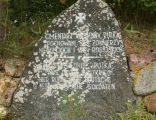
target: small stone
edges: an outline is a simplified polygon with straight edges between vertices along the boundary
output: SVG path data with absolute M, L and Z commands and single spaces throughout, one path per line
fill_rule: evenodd
M 5 71 L 8 76 L 11 76 L 18 77 L 22 74 L 24 66 L 24 61 L 17 59 L 8 59 L 7 61 L 6 59 L 5 66 Z
M 8 79 L 0 80 L 0 97 L 1 95 L 0 100 L 0 104 L 4 106 L 10 106 L 11 102 L 12 96 L 16 88 L 17 84 L 17 80 L 12 80 L 11 82 L 9 77 Z M 3 77 L 6 78 L 8 77 Z
M 8 111 L 5 107 L 0 105 L 0 119 L 2 119 L 6 117 L 8 113 Z
M 156 112 L 156 93 L 152 93 L 154 94 L 149 95 L 144 98 L 144 104 L 148 111 L 152 112 Z
M 138 80 L 135 80 L 134 91 L 136 95 L 147 95 L 152 93 L 156 91 L 156 61 L 155 61 L 150 64 L 146 66 L 142 69 L 139 71 L 138 72 L 136 76 L 138 77 L 134 77 Z

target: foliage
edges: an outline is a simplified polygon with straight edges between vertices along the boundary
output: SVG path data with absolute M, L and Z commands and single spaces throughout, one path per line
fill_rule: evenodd
M 123 30 L 128 33 L 141 33 L 139 31 L 135 29 L 134 25 L 133 25 L 129 23 L 128 23 L 124 28 Z
M 156 12 L 156 1 L 154 0 L 139 0 L 140 1 L 138 1 L 140 5 L 141 3 L 142 8 L 146 10 L 148 10 L 152 12 Z
M 150 34 L 148 38 L 149 43 L 155 46 L 156 46 L 156 32 L 151 32 L 148 34 Z
M 144 10 L 148 10 L 152 12 L 156 12 L 156 1 L 154 0 L 105 0 L 113 6 L 113 7 L 117 7 L 125 5 L 125 7 L 131 8 L 135 9 L 133 8 L 137 8 L 137 10 L 139 6 L 140 8 L 138 9 Z
M 62 11 L 77 1 L 78 0 L 10 0 L 10 8 L 11 8 L 10 12 L 11 18 L 14 22 L 15 19 L 17 22 L 17 24 L 19 24 L 26 21 L 33 22 L 37 20 L 39 19 L 37 18 L 46 18 L 46 20 L 50 20 L 57 15 Z M 105 0 L 114 10 L 116 14 L 117 14 L 128 20 L 129 20 L 130 17 L 132 21 L 134 17 L 135 18 L 138 20 L 138 18 L 141 16 L 143 20 L 144 19 L 150 20 L 154 17 L 155 19 L 156 7 L 156 1 L 154 0 Z
M 144 105 L 142 101 L 140 100 L 142 99 L 138 99 L 136 106 L 134 106 L 130 103 L 127 103 L 127 106 L 128 110 L 126 112 L 122 113 L 118 113 L 118 115 L 120 119 L 121 120 L 156 120 L 156 115 L 154 114 L 152 114 L 146 111 L 146 108 L 145 110 Z
M 141 23 L 141 25 L 146 23 L 155 24 L 156 14 L 156 1 L 154 0 L 106 0 L 113 9 L 115 13 L 121 21 L 122 20 L 123 20 L 127 22 L 140 23 Z
M 49 21 L 45 21 L 45 19 L 40 18 L 39 21 L 35 22 L 32 24 L 31 24 L 27 21 L 23 22 L 22 21 L 18 27 L 17 24 L 17 20 L 14 21 L 10 20 L 10 16 L 9 15 L 10 9 L 7 7 L 4 11 L 0 11 L 4 13 L 4 15 L 3 19 L 0 19 L 0 25 L 4 26 L 5 31 L 4 33 L 4 37 L 2 41 L 0 41 L 0 57 L 28 57 L 31 52 L 30 52 L 32 49 L 36 41 L 37 40 L 38 40 L 40 36 L 43 32 L 49 23 Z M 5 4 L 8 4 L 8 1 L 5 1 Z
M 36 21 L 38 17 L 39 18 L 42 18 L 51 19 L 58 14 L 63 10 L 75 2 L 77 0 L 11 0 L 10 3 L 10 7 L 12 8 L 11 17 L 13 20 L 17 20 L 19 23 L 21 22 L 30 21 L 28 22 Z
M 41 34 L 42 34 L 45 29 L 45 28 L 49 23 L 46 21 L 42 22 L 38 22 L 31 26 L 26 23 L 24 23 L 19 26 L 18 27 L 14 25 L 14 24 L 10 22 L 12 21 L 8 21 L 5 36 L 6 36 L 4 40 L 0 42 L 0 56 L 5 57 L 13 57 L 17 56 L 22 57 L 26 57 L 31 53 L 29 53 L 32 49 L 35 43 L 39 38 Z

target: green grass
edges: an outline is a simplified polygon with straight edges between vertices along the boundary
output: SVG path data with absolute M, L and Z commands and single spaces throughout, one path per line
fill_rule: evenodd
M 12 10 L 7 6 L 2 12 L 1 10 L 1 15 L 3 15 L 0 19 L 0 25 L 4 26 L 4 36 L 3 40 L 0 41 L 0 57 L 4 58 L 13 57 L 20 57 L 28 58 L 31 54 L 32 48 L 33 50 L 34 45 L 41 36 L 51 21 L 51 19 L 39 18 L 38 20 L 34 21 L 25 21 L 19 24 L 17 20 L 13 21 L 11 20 L 10 16 L 12 12 Z M 9 5 L 8 4 L 9 0 L 1 0 L 0 2 L 6 3 L 4 4 L 6 5 Z
M 0 120 L 4 120 L 5 116 L 3 113 L 0 113 Z M 2 106 L 1 105 L 1 107 L 2 107 Z
M 72 96 L 68 97 L 68 95 L 64 95 L 61 100 L 60 104 L 62 113 L 63 120 L 85 120 L 85 114 L 86 116 L 85 112 L 86 113 L 84 109 L 84 104 L 82 103 L 80 103 L 79 96 L 79 94 L 77 93 L 73 94 Z
M 141 99 L 138 99 L 136 106 L 132 105 L 132 103 L 127 103 L 127 109 L 128 109 L 127 111 L 123 113 L 119 113 L 117 114 L 120 120 L 156 120 L 156 115 L 154 114 L 152 114 L 147 111 L 146 110 L 143 103 Z
M 0 115 L 0 120 L 3 120 L 4 118 L 4 117 L 1 113 Z
M 150 32 L 149 37 L 148 35 L 149 44 L 152 44 L 150 45 L 156 46 L 156 32 Z
M 41 36 L 45 30 L 45 29 L 48 25 L 50 21 L 51 20 L 47 21 L 43 20 L 42 21 L 38 21 L 34 24 L 31 24 L 26 22 L 20 25 L 21 26 L 16 26 L 15 24 L 8 20 L 6 28 L 6 32 L 4 40 L 1 42 L 0 47 L 0 56 L 4 57 L 27 57 L 25 58 L 29 57 L 30 54 L 34 45 Z

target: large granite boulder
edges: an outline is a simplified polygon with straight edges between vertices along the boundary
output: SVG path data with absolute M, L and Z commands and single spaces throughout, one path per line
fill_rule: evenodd
M 25 69 L 18 87 L 14 95 L 12 107 L 12 120 L 109 120 L 111 116 L 117 118 L 115 114 L 126 110 L 125 102 L 129 101 L 133 101 L 134 99 L 129 78 L 129 74 L 127 68 L 127 63 L 124 51 L 119 25 L 110 7 L 104 2 L 100 0 L 78 0 L 75 4 L 63 12 L 57 17 L 53 21 L 44 35 L 37 44 L 33 52 L 33 55 Z

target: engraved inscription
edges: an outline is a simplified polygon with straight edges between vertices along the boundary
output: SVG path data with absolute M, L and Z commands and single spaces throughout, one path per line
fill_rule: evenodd
M 87 76 L 80 74 L 77 76 L 79 80 L 80 84 L 71 84 L 67 86 L 69 87 L 64 89 L 80 89 L 99 90 L 103 90 L 101 89 L 108 90 L 115 89 L 115 84 L 110 81 L 113 69 L 112 70 L 114 62 L 107 62 L 102 59 L 104 59 L 104 55 L 108 52 L 114 53 L 121 52 L 123 51 L 122 44 L 121 35 L 117 31 L 105 32 L 92 32 L 80 33 L 76 32 L 58 33 L 54 31 L 51 33 L 46 32 L 45 34 L 45 38 L 44 43 L 48 43 L 45 48 L 47 48 L 50 53 L 52 53 L 56 52 L 62 54 L 64 54 L 63 57 L 58 57 L 57 60 L 64 61 L 70 60 L 72 59 L 73 60 L 72 67 L 76 69 L 80 72 L 83 71 L 87 71 L 90 75 L 91 76 Z M 45 72 L 49 73 L 47 78 L 44 78 L 44 80 L 40 79 L 39 86 L 42 88 L 46 88 L 52 84 L 59 83 L 64 83 L 62 79 L 59 75 L 58 71 L 54 73 L 53 74 L 57 74 L 57 76 L 50 76 L 52 73 L 48 71 L 45 68 Z M 88 42 L 88 43 L 81 42 L 83 39 L 85 42 L 85 37 L 87 38 Z M 66 70 L 67 73 L 66 73 L 69 78 L 69 74 L 70 70 Z M 96 62 L 95 59 L 101 59 L 101 61 Z M 56 89 L 62 89 L 61 86 L 59 87 L 54 88 Z M 88 62 L 84 62 L 83 59 L 86 60 L 88 59 Z M 103 54 L 103 56 L 99 56 L 99 54 Z M 60 63 L 56 66 L 59 67 Z M 82 39 L 80 35 L 84 37 Z M 90 47 L 87 47 L 89 43 Z M 60 70 L 60 72 L 64 72 L 62 71 Z M 51 64 L 48 65 L 52 66 Z

